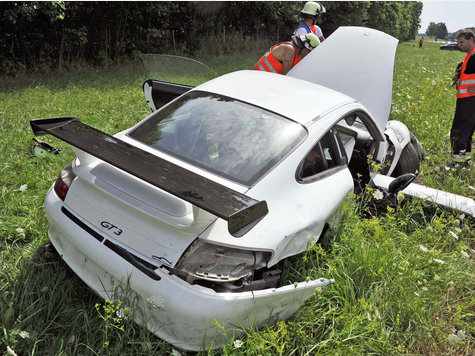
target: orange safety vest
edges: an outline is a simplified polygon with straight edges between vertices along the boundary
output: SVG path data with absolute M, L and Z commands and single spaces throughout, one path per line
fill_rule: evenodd
M 465 74 L 466 67 L 471 56 L 475 54 L 475 48 L 467 53 L 463 61 L 460 72 L 459 78 L 456 85 L 457 95 L 456 93 L 457 99 L 460 99 L 475 96 L 475 74 Z
M 283 63 L 276 58 L 276 57 L 272 55 L 272 49 L 283 43 L 279 43 L 273 46 L 266 54 L 261 57 L 255 65 L 255 68 L 258 70 L 276 73 L 283 74 Z M 294 55 L 292 59 L 292 63 L 291 67 L 295 66 L 302 58 L 300 54 L 296 54 L 294 50 Z

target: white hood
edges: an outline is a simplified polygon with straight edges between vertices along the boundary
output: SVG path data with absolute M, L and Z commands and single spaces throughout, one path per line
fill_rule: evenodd
M 373 117 L 379 127 L 383 132 L 389 117 L 392 99 L 392 85 L 395 53 L 398 40 L 391 36 L 377 30 L 363 27 L 339 27 L 333 34 L 307 56 L 289 72 L 288 76 L 298 78 L 330 88 L 345 94 L 361 102 Z

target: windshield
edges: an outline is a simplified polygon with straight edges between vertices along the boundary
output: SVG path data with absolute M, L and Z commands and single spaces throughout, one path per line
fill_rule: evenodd
M 246 185 L 250 185 L 277 163 L 306 136 L 306 131 L 302 126 L 284 117 L 255 106 L 227 97 L 200 91 L 191 91 L 161 110 L 130 132 L 129 136 L 156 149 L 167 153 L 217 174 Z

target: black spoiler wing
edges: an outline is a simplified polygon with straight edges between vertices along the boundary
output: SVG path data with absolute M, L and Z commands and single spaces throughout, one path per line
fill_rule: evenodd
M 53 118 L 29 121 L 34 135 L 50 134 L 128 173 L 168 192 L 227 221 L 229 233 L 236 237 L 241 237 L 246 233 L 268 213 L 267 201 L 258 201 L 174 164 L 85 124 L 76 118 Z

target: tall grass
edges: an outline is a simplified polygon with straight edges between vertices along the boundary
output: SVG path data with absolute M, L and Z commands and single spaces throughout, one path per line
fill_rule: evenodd
M 270 354 L 473 354 L 475 329 L 474 264 L 474 223 L 469 218 L 412 200 L 407 202 L 401 209 L 380 217 L 361 219 L 356 205 L 346 205 L 346 218 L 330 249 L 324 249 L 318 244 L 312 245 L 304 255 L 293 259 L 286 277 L 289 282 L 319 277 L 335 278 L 336 284 L 315 294 L 292 320 L 279 322 L 260 331 L 247 330 L 244 338 L 229 343 L 223 350 L 214 353 L 257 355 Z M 139 67 L 130 66 L 100 71 L 87 70 L 55 76 L 30 78 L 22 84 L 12 83 L 0 92 L 0 351 L 5 353 L 8 347 L 19 355 L 69 355 L 166 354 L 172 352 L 170 346 L 116 312 L 121 309 L 121 305 L 101 301 L 54 255 L 42 248 L 47 240 L 47 226 L 43 206 L 44 195 L 62 166 L 74 157 L 69 147 L 52 138 L 49 142 L 64 149 L 60 155 L 37 158 L 30 155 L 31 137 L 28 121 L 33 118 L 75 115 L 90 124 L 112 134 L 135 123 L 148 113 L 140 87 L 147 74 Z M 448 136 L 454 108 L 453 90 L 448 86 L 454 65 L 463 56 L 459 53 L 440 51 L 437 46 L 426 43 L 421 50 L 411 44 L 399 45 L 394 86 L 392 117 L 404 122 L 416 133 L 429 155 L 422 167 L 421 178 L 427 185 L 474 197 L 474 171 L 447 172 L 443 167 L 449 156 Z M 262 51 L 205 59 L 216 74 L 252 66 Z M 195 85 L 208 78 L 188 77 L 175 78 Z

